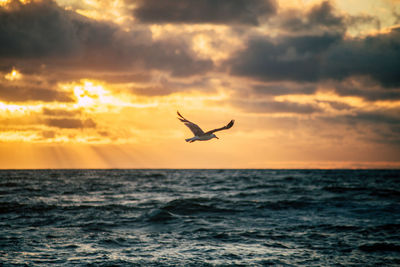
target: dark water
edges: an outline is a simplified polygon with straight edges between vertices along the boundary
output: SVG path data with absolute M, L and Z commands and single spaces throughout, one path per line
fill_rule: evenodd
M 77 265 L 102 266 L 208 266 L 231 265 L 256 266 L 396 266 L 400 265 L 400 171 L 278 170 L 41 170 L 37 171 L 0 171 L 0 262 L 5 266 L 23 265 L 42 266 L 73 266 Z

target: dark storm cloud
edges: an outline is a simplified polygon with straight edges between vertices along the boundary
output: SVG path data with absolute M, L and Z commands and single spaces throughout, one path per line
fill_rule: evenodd
M 293 113 L 302 114 L 306 115 L 307 114 L 311 114 L 320 111 L 319 108 L 311 105 L 288 102 L 263 101 L 257 102 L 253 101 L 235 100 L 231 103 L 236 107 L 241 108 L 247 112 L 262 113 Z
M 134 11 L 134 17 L 142 22 L 149 23 L 201 23 L 224 24 L 258 25 L 260 18 L 270 16 L 276 12 L 276 5 L 275 0 L 183 0 L 165 0 L 161 1 L 157 0 L 135 0 L 137 6 Z
M 329 1 L 325 1 L 317 5 L 316 5 L 309 11 L 304 14 L 299 10 L 292 10 L 281 15 L 279 19 L 280 23 L 280 27 L 285 30 L 294 32 L 299 31 L 312 30 L 319 29 L 333 31 L 344 31 L 346 27 L 345 22 L 345 17 L 340 15 L 335 14 L 335 9 Z
M 321 58 L 328 49 L 336 43 L 341 41 L 341 35 L 330 35 L 326 34 L 321 36 L 312 36 L 290 37 L 284 39 L 276 43 L 272 40 L 257 37 L 250 40 L 246 49 L 237 53 L 233 58 L 228 61 L 228 66 L 231 66 L 231 73 L 235 75 L 254 77 L 259 79 L 269 81 L 280 80 L 312 82 L 320 78 L 320 72 Z
M 363 25 L 375 26 L 376 30 L 380 28 L 380 22 L 378 18 L 366 14 L 356 15 L 343 14 L 338 12 L 330 1 L 325 1 L 315 5 L 309 11 L 303 11 L 298 9 L 294 9 L 283 11 L 277 16 L 272 24 L 273 27 L 277 27 L 286 32 L 297 35 L 307 33 L 309 34 L 314 33 L 340 33 L 344 34 L 349 27 L 357 28 Z
M 115 25 L 96 21 L 82 16 L 72 11 L 62 9 L 55 2 L 48 0 L 37 2 L 31 2 L 27 4 L 21 4 L 17 1 L 13 2 L 13 8 L 0 8 L 0 59 L 5 67 L 18 63 L 23 69 L 33 69 L 39 65 L 46 65 L 51 71 L 68 70 L 113 71 L 117 72 L 129 70 L 164 70 L 176 76 L 187 76 L 205 72 L 213 67 L 212 61 L 197 59 L 192 51 L 185 43 L 175 40 L 153 41 L 151 37 L 151 32 L 146 28 L 138 28 L 130 32 L 124 32 Z
M 38 88 L 25 86 L 13 86 L 2 84 L 0 82 L 0 100 L 14 102 L 36 101 L 51 102 L 55 101 L 60 102 L 73 102 L 74 100 L 71 95 L 65 92 L 60 92 L 55 90 L 42 88 Z
M 302 86 L 301 87 L 295 86 L 289 86 L 277 84 L 273 84 L 271 85 L 257 85 L 252 88 L 254 93 L 258 94 L 276 96 L 282 95 L 297 94 L 312 94 L 316 92 L 318 88 L 314 85 Z
M 400 27 L 391 30 L 390 33 L 371 36 L 362 39 L 360 38 L 345 40 L 332 47 L 326 53 L 320 66 L 322 70 L 322 78 L 330 78 L 340 80 L 353 75 L 365 75 L 371 77 L 375 80 L 380 82 L 384 87 L 395 87 L 400 86 Z
M 395 28 L 389 33 L 361 38 L 344 38 L 339 34 L 328 34 L 309 36 L 286 37 L 276 41 L 265 38 L 257 37 L 250 39 L 246 49 L 239 52 L 231 59 L 226 64 L 231 67 L 231 73 L 235 75 L 252 77 L 262 80 L 270 81 L 285 80 L 289 81 L 312 82 L 323 80 L 341 80 L 354 76 L 368 76 L 377 81 L 386 87 L 400 86 L 400 28 Z
M 331 86 L 338 95 L 343 96 L 352 96 L 361 97 L 368 101 L 385 100 L 400 100 L 400 90 L 397 88 L 384 88 L 375 82 L 368 80 L 361 81 L 363 80 L 359 78 L 357 83 L 350 81 L 344 81 L 340 83 L 333 83 L 329 85 Z
M 96 126 L 96 124 L 92 119 L 80 120 L 82 119 L 77 119 L 65 118 L 59 119 L 51 118 L 53 119 L 48 119 L 44 121 L 47 126 L 60 128 L 71 129 L 93 128 L 97 127 Z
M 318 6 L 313 7 L 309 13 L 309 20 L 311 24 L 316 24 L 330 26 L 339 26 L 343 24 L 343 18 L 334 14 L 334 11 L 333 7 L 329 1 L 324 1 Z
M 49 56 L 69 56 L 79 52 L 83 48 L 83 45 L 97 45 L 111 40 L 111 36 L 117 29 L 104 23 L 94 23 L 89 20 L 70 11 L 66 11 L 59 7 L 55 2 L 48 0 L 38 2 L 35 1 L 28 4 L 22 4 L 17 1 L 13 1 L 12 8 L 0 8 L 0 56 L 8 58 L 10 57 L 25 58 L 39 58 Z

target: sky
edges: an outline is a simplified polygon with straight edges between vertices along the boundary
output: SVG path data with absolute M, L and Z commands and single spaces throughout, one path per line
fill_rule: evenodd
M 0 169 L 53 168 L 400 168 L 400 0 L 164 0 L 19 0 L 0 0 Z M 234 118 L 236 123 L 231 129 L 217 133 L 218 138 L 205 142 L 187 143 L 183 140 L 193 134 L 177 119 L 176 110 L 205 130 L 221 127 Z

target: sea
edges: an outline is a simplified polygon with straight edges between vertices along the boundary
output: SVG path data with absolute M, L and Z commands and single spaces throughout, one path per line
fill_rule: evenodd
M 126 170 L 0 170 L 0 266 L 400 266 L 400 170 L 204 170 Z

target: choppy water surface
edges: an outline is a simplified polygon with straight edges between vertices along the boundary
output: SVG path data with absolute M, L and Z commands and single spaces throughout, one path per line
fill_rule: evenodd
M 14 171 L 0 171 L 0 262 L 4 265 L 62 266 L 69 265 L 118 266 L 131 265 L 154 266 L 183 266 L 246 265 L 257 266 L 274 265 L 303 266 L 372 266 L 376 265 L 395 266 L 400 264 L 400 171 L 276 170 L 58 170 Z

